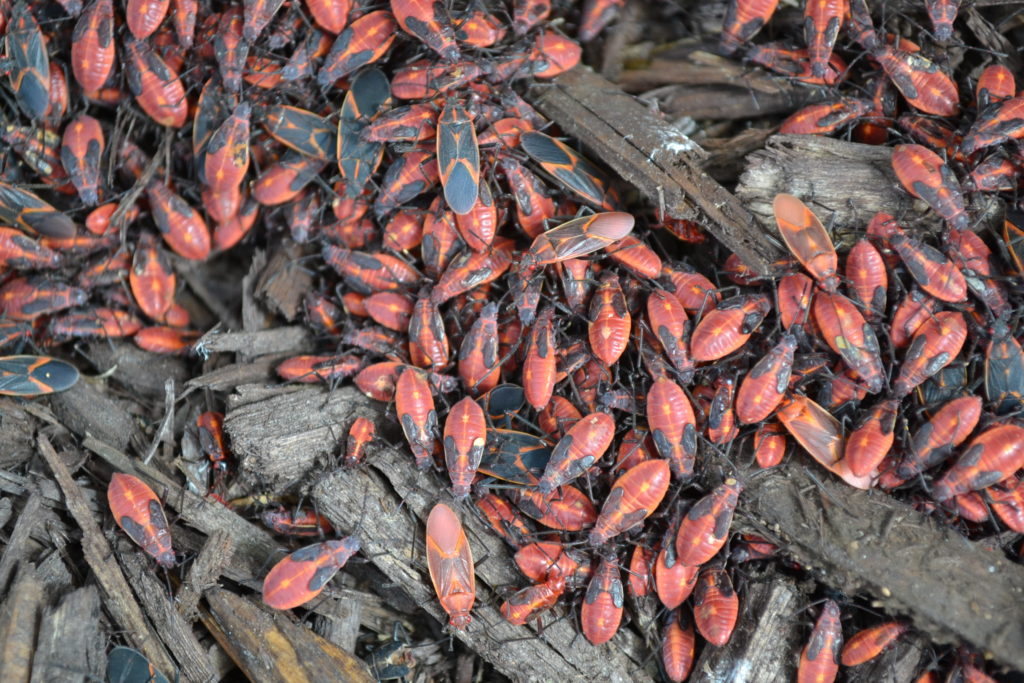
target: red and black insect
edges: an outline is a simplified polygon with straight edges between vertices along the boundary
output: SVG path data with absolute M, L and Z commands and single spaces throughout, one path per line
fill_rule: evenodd
M 172 545 L 170 529 L 160 501 L 150 487 L 138 478 L 127 474 L 113 473 L 107 491 L 107 496 L 110 509 L 116 523 L 162 567 L 171 568 L 175 565 L 176 557 Z
M 447 468 L 452 485 L 453 496 L 457 501 L 467 497 L 484 453 L 487 429 L 484 412 L 477 402 L 467 396 L 452 406 L 445 420 L 443 443 Z
M 541 493 L 550 494 L 557 488 L 571 481 L 587 471 L 589 467 L 602 457 L 611 444 L 615 430 L 615 422 L 609 414 L 597 412 L 586 416 L 573 425 L 559 441 L 552 451 L 550 459 L 538 484 Z
M 778 5 L 778 0 L 731 0 L 728 4 L 723 22 L 723 29 L 720 39 L 721 50 L 728 56 L 744 45 L 748 45 L 750 41 L 772 17 Z
M 323 87 L 330 86 L 340 79 L 354 72 L 361 67 L 378 61 L 388 51 L 398 34 L 394 16 L 386 10 L 379 10 L 365 14 L 354 21 L 338 34 L 317 75 L 317 83 Z
M 521 134 L 521 146 L 524 151 L 558 182 L 580 199 L 598 209 L 606 211 L 614 211 L 618 200 L 608 181 L 596 167 L 565 144 L 545 134 L 531 131 Z
M 386 109 L 391 101 L 390 89 L 386 76 L 378 69 L 369 69 L 362 72 L 353 81 L 343 103 L 339 119 L 337 134 L 337 159 L 344 183 L 344 195 L 351 199 L 359 197 L 381 162 L 384 150 L 379 142 L 365 140 L 363 132 L 378 113 Z
M 841 662 L 843 666 L 850 667 L 857 666 L 873 659 L 898 639 L 909 627 L 907 623 L 902 621 L 888 621 L 878 625 L 863 629 L 857 633 L 846 642 L 841 651 Z
M 433 454 L 439 435 L 438 419 L 429 383 L 425 372 L 408 366 L 401 372 L 395 385 L 395 407 L 398 418 L 414 456 L 417 468 L 424 470 L 430 467 L 433 461 Z
M 6 56 L 11 62 L 9 69 L 9 79 L 19 107 L 30 119 L 41 119 L 46 113 L 49 104 L 50 74 L 50 64 L 42 32 L 28 4 L 23 0 L 19 0 L 9 9 L 10 19 L 7 26 L 5 44 Z
M 69 389 L 78 381 L 79 372 L 73 365 L 57 359 L 43 356 L 14 355 L 12 356 L 0 356 L 0 395 L 28 397 L 54 393 Z
M 824 605 L 807 644 L 801 654 L 797 675 L 797 683 L 832 683 L 838 672 L 843 641 L 839 606 L 834 600 L 827 600 Z
M 336 574 L 360 548 L 360 543 L 354 536 L 337 540 L 328 540 L 302 548 L 290 554 L 277 563 L 264 579 L 263 590 L 263 602 L 270 607 L 283 610 L 298 607 L 316 598 Z
M 656 380 L 648 393 L 646 403 L 647 419 L 655 445 L 661 456 L 669 461 L 673 476 L 682 481 L 687 481 L 693 476 L 697 447 L 696 417 L 689 399 L 678 384 L 668 379 Z
M 590 581 L 580 612 L 581 629 L 589 642 L 594 645 L 600 645 L 612 639 L 619 628 L 623 614 L 625 598 L 620 566 L 616 557 L 611 555 L 602 558 Z

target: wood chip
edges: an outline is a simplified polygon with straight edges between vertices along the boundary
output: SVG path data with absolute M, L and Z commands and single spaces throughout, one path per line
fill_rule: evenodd
M 43 612 L 36 651 L 34 656 L 32 678 L 33 683 L 57 680 L 68 683 L 90 683 L 102 679 L 106 669 L 106 647 L 108 636 L 101 627 L 101 609 L 99 592 L 96 586 L 88 585 L 60 597 L 59 603 L 54 607 L 47 607 Z
M 233 538 L 226 530 L 217 529 L 212 531 L 190 567 L 187 575 L 175 597 L 179 613 L 189 622 L 194 621 L 197 616 L 198 603 L 203 591 L 212 586 L 216 585 L 217 579 L 232 560 L 235 546 Z
M 38 614 L 42 608 L 44 591 L 42 582 L 36 577 L 34 568 L 29 564 L 22 564 L 6 600 L 0 608 L 0 681 L 28 681 L 31 673 L 33 653 L 35 649 L 38 627 Z

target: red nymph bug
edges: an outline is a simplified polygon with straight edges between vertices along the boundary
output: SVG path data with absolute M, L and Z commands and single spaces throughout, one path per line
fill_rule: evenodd
M 843 98 L 837 101 L 809 105 L 795 112 L 780 124 L 780 133 L 787 134 L 825 135 L 866 116 L 872 111 L 873 105 L 872 101 L 859 98 Z
M 535 77 L 545 79 L 553 78 L 573 68 L 580 63 L 582 55 L 582 48 L 578 43 L 550 29 L 539 34 L 534 42 L 528 58 L 530 65 L 530 69 Z M 612 202 L 616 201 L 617 197 L 612 193 Z
M 612 555 L 602 558 L 590 582 L 580 611 L 581 629 L 588 641 L 595 645 L 600 645 L 609 641 L 616 633 L 622 618 L 624 606 L 624 590 L 621 577 L 621 570 L 616 557 Z
M 450 349 L 449 343 L 439 309 L 431 300 L 424 289 L 414 305 L 409 322 L 408 334 L 410 359 L 415 366 L 440 370 L 448 364 Z
M 136 345 L 144 350 L 160 354 L 182 354 L 188 351 L 201 335 L 198 331 L 190 331 L 167 326 L 152 326 L 143 328 L 136 333 L 133 339 Z
M 166 16 L 170 5 L 170 0 L 128 0 L 125 10 L 125 18 L 129 29 L 134 37 L 139 40 L 144 40 L 154 33 Z
M 815 214 L 798 198 L 787 194 L 779 194 L 774 197 L 773 206 L 774 214 L 779 231 L 790 251 L 827 292 L 834 292 L 838 288 L 839 280 L 837 275 L 838 257 L 830 237 Z
M 753 444 L 754 448 L 756 461 L 759 467 L 764 468 L 774 467 L 781 462 L 786 450 L 786 443 L 785 432 L 779 423 L 774 421 L 761 424 L 755 433 Z
M 828 70 L 828 62 L 840 28 L 849 10 L 847 0 L 807 0 L 804 10 L 804 38 L 807 45 L 812 75 L 819 78 L 825 78 Z
M 448 62 L 453 62 L 459 59 L 460 53 L 455 41 L 455 36 L 446 4 L 434 0 L 392 0 L 390 6 L 396 20 L 405 32 L 418 39 Z
M 670 467 L 667 460 L 655 459 L 643 462 L 629 469 L 616 480 L 604 501 L 598 518 L 588 537 L 589 545 L 596 546 L 605 543 L 613 537 L 634 527 L 639 524 L 656 510 L 667 492 L 670 481 Z
M 647 396 L 646 407 L 648 422 L 655 445 L 662 457 L 668 460 L 674 477 L 685 482 L 693 475 L 697 446 L 696 420 L 691 403 L 680 386 L 669 379 L 659 379 L 652 386 Z
M 781 403 L 789 384 L 797 341 L 794 335 L 787 333 L 769 353 L 760 359 L 741 381 L 736 398 L 736 416 L 744 425 L 764 421 Z
M 366 417 L 357 417 L 351 426 L 347 436 L 345 456 L 343 462 L 346 467 L 353 467 L 363 462 L 365 455 L 366 446 L 374 439 L 376 432 L 375 424 Z
M 692 669 L 695 659 L 695 635 L 692 621 L 682 609 L 669 611 L 662 636 L 661 661 L 663 670 L 667 678 L 674 683 L 682 683 L 687 680 Z
M 544 494 L 550 494 L 558 487 L 571 481 L 585 472 L 604 455 L 611 443 L 615 430 L 615 422 L 609 414 L 600 412 L 587 415 L 571 427 L 552 450 L 551 457 L 538 485 L 539 490 Z
M 899 373 L 893 385 L 894 393 L 898 399 L 910 393 L 913 389 L 947 365 L 959 354 L 967 335 L 967 326 L 962 314 L 954 311 L 945 311 L 936 314 L 921 325 L 912 338 Z
M 347 537 L 342 539 L 325 541 L 302 548 L 285 557 L 274 566 L 265 578 L 263 586 L 263 602 L 273 608 L 283 610 L 295 608 L 312 600 L 325 588 L 327 584 L 346 563 L 360 548 L 360 542 L 354 537 Z
M 979 113 L 978 118 L 964 137 L 959 151 L 964 154 L 971 154 L 977 150 L 1013 139 L 1024 137 L 1024 96 L 1019 96 L 993 103 Z
M 913 53 L 879 42 L 871 52 L 873 58 L 880 63 L 885 72 L 910 105 L 922 112 L 939 116 L 956 116 L 959 112 L 959 95 L 955 82 L 934 63 L 918 53 Z
M 80 376 L 78 370 L 69 363 L 45 356 L 15 355 L 11 356 L 0 356 L 0 395 L 6 395 L 26 397 L 42 395 L 66 390 L 75 384 Z
M 860 421 L 847 436 L 844 451 L 844 460 L 852 473 L 856 476 L 868 476 L 879 466 L 892 447 L 895 435 L 894 429 L 899 407 L 899 400 L 883 400 L 864 413 Z
M 516 551 L 514 558 L 516 565 L 526 577 L 538 583 L 543 582 L 555 574 L 565 577 L 570 587 L 575 589 L 592 574 L 590 564 L 577 551 L 566 548 L 559 542 L 534 542 L 523 546 Z
M 177 72 L 170 68 L 164 61 L 147 43 L 129 37 L 125 47 L 127 62 L 126 68 L 128 85 L 138 104 L 152 120 L 161 125 L 180 129 L 186 123 L 188 114 L 188 102 L 185 95 L 184 87 Z
M 547 527 L 555 530 L 572 531 L 579 531 L 595 523 L 597 516 L 597 510 L 585 493 L 570 485 L 564 485 L 552 493 L 546 495 L 534 489 L 522 489 L 516 492 L 515 503 L 523 513 Z
M 969 218 L 965 212 L 961 188 L 958 181 L 952 171 L 939 156 L 927 148 L 920 145 L 910 144 L 896 146 L 893 151 L 891 163 L 894 171 L 903 186 L 909 193 L 925 202 L 954 228 L 965 231 L 969 226 Z
M 671 522 L 662 540 L 662 546 L 654 565 L 654 576 L 656 592 L 661 603 L 670 610 L 677 608 L 689 597 L 695 586 L 700 567 L 687 565 L 679 561 L 675 547 L 675 539 L 678 529 L 678 517 Z
M 470 612 L 476 597 L 475 579 L 472 552 L 461 523 L 451 508 L 439 502 L 430 512 L 426 526 L 426 550 L 429 573 L 436 593 L 443 609 L 449 614 L 451 627 L 461 630 L 467 628 L 471 621 Z
M 851 249 L 847 256 L 846 267 L 846 276 L 850 282 L 851 296 L 864 312 L 865 318 L 872 321 L 880 320 L 886 309 L 886 292 L 888 284 L 888 277 L 883 258 L 877 249 L 866 239 L 860 239 Z
M 540 410 L 547 406 L 551 399 L 556 380 L 556 368 L 558 348 L 555 344 L 553 325 L 554 308 L 546 307 L 540 313 L 532 325 L 522 371 L 522 381 L 526 400 L 535 409 Z
M 751 39 L 770 19 L 778 6 L 778 0 L 729 0 L 723 22 L 723 29 L 720 38 L 720 50 L 727 55 L 731 55 L 741 46 L 749 45 Z
M 588 325 L 588 336 L 593 354 L 607 366 L 613 366 L 622 355 L 629 340 L 632 320 L 617 275 L 612 272 L 606 272 L 601 276 L 598 286 L 591 299 L 590 311 L 590 321 Z
M 467 395 L 453 406 L 446 418 L 443 435 L 443 443 L 447 468 L 452 484 L 453 497 L 458 501 L 469 495 L 471 485 L 483 455 L 486 438 L 486 421 L 482 407 Z
M 873 330 L 867 323 L 853 302 L 841 295 L 824 292 L 819 292 L 814 301 L 813 308 L 816 322 L 825 341 L 864 382 L 871 394 L 882 390 L 885 379 L 879 344 Z
M 530 587 L 514 595 L 501 604 L 500 611 L 509 623 L 520 626 L 525 625 L 528 620 L 554 605 L 565 590 L 565 577 L 558 573 L 553 573 L 545 582 Z
M 120 473 L 113 473 L 107 491 L 107 496 L 110 509 L 115 521 L 135 543 L 142 547 L 161 566 L 167 568 L 173 567 L 176 559 L 172 544 L 170 530 L 161 503 L 152 489 L 137 477 Z
M 426 373 L 416 368 L 406 367 L 399 376 L 395 388 L 395 406 L 398 417 L 419 469 L 424 470 L 431 466 L 433 453 L 438 436 L 438 419 L 434 407 L 434 403 Z
M 830 413 L 809 398 L 798 394 L 786 398 L 776 418 L 796 440 L 815 460 L 851 485 L 860 488 L 867 488 L 870 484 L 870 477 L 855 477 L 842 460 L 844 442 L 840 424 Z
M 683 518 L 674 542 L 678 561 L 689 566 L 697 566 L 709 561 L 722 547 L 727 539 L 733 515 L 743 486 L 734 478 L 729 478 L 693 505 Z
M 192 260 L 203 260 L 208 256 L 211 249 L 211 237 L 205 221 L 199 213 L 180 196 L 171 190 L 159 180 L 153 180 L 146 186 L 146 195 L 150 205 L 151 214 L 166 243 L 178 254 L 184 258 Z
M 908 629 L 908 623 L 894 620 L 861 630 L 848 640 L 841 650 L 841 665 L 848 667 L 858 666 L 876 657 Z
M 60 253 L 45 247 L 22 232 L 11 228 L 0 227 L 0 263 L 7 268 L 15 270 L 50 269 L 59 267 L 63 261 Z
M 720 303 L 702 318 L 693 331 L 690 343 L 691 357 L 697 361 L 710 361 L 722 358 L 740 349 L 760 325 L 772 307 L 768 297 L 761 295 L 738 295 Z
M 226 445 L 223 429 L 224 414 L 218 412 L 208 411 L 197 416 L 196 423 L 200 445 L 204 453 L 210 460 L 214 469 L 223 474 L 230 466 L 230 452 Z
M 989 64 L 982 72 L 978 79 L 975 90 L 976 98 L 976 106 L 979 111 L 985 110 L 990 104 L 1012 98 L 1016 92 L 1015 79 L 1012 72 L 1007 66 L 1000 64 Z
M 281 507 L 275 510 L 265 510 L 260 517 L 265 526 L 280 534 L 299 538 L 308 537 L 322 537 L 333 533 L 333 527 L 325 517 L 308 508 L 300 508 L 292 511 Z
M 113 39 L 114 23 L 113 5 L 112 0 L 93 0 L 87 6 L 76 22 L 71 41 L 71 67 L 76 80 L 85 92 L 94 92 L 99 90 L 107 80 L 116 61 L 115 43 Z
M 241 102 L 227 119 L 212 135 L 205 149 L 205 181 L 207 186 L 213 190 L 222 192 L 237 189 L 244 179 L 249 167 L 249 156 L 250 118 L 251 108 L 248 102 Z
M 98 202 L 97 188 L 99 184 L 100 162 L 104 148 L 104 136 L 99 123 L 95 118 L 81 113 L 66 126 L 62 140 L 61 149 L 61 162 L 83 202 L 90 207 Z
M 824 605 L 807 644 L 801 654 L 797 675 L 797 683 L 832 683 L 837 675 L 840 664 L 840 656 L 843 640 L 839 606 L 834 600 L 827 600 Z
M 176 288 L 176 276 L 166 256 L 158 246 L 154 237 L 148 233 L 143 233 L 140 237 L 136 248 L 131 269 L 129 273 L 129 281 L 134 299 L 145 314 L 156 321 L 162 321 L 172 304 Z
M 722 561 L 717 561 L 702 569 L 693 592 L 693 616 L 698 631 L 712 646 L 721 647 L 728 643 L 735 627 L 739 611 L 739 599 Z
M 932 495 L 935 500 L 940 502 L 968 492 L 982 489 L 1005 479 L 1013 474 L 1024 465 L 1024 428 L 1011 424 L 997 424 L 985 430 L 970 442 L 955 463 L 932 488 Z
M 648 322 L 669 360 L 685 379 L 692 375 L 694 366 L 689 356 L 689 331 L 690 325 L 685 308 L 676 296 L 665 291 L 656 289 L 648 296 L 646 309 Z
M 982 409 L 982 399 L 978 396 L 963 396 L 947 403 L 934 414 L 930 420 L 919 428 L 912 437 L 909 449 L 896 467 L 896 475 L 903 479 L 908 479 L 945 460 L 953 450 L 965 440 L 975 428 L 980 418 Z
M 483 515 L 494 531 L 511 545 L 518 549 L 530 535 L 531 531 L 522 515 L 504 499 L 493 493 L 486 493 L 475 500 L 475 504 L 477 508 Z

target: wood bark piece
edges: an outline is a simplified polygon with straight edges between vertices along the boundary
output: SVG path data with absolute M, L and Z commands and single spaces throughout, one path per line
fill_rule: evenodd
M 795 680 L 796 659 L 793 655 L 802 647 L 802 640 L 807 635 L 794 615 L 807 601 L 797 588 L 793 580 L 778 574 L 774 574 L 767 578 L 756 578 L 746 583 L 740 594 L 740 612 L 736 628 L 729 642 L 723 647 L 705 647 L 689 680 L 693 683 L 712 683 L 741 680 L 745 683 L 771 683 Z
M 234 554 L 234 540 L 226 530 L 217 529 L 210 534 L 189 570 L 175 598 L 178 611 L 189 623 L 195 620 L 198 603 L 203 591 L 216 584 L 217 579 L 226 567 L 230 564 Z
M 250 362 L 225 365 L 188 380 L 186 387 L 190 390 L 207 388 L 213 391 L 229 391 L 241 385 L 269 381 L 273 379 L 275 375 L 274 370 L 278 364 L 286 358 L 288 354 L 275 354 L 254 359 Z
M 304 627 L 293 624 L 284 613 L 269 614 L 249 601 L 219 587 L 206 593 L 210 611 L 204 614 L 203 621 L 220 644 L 250 679 L 264 683 L 291 682 L 345 681 L 349 683 L 372 683 L 373 679 L 365 663 Z
M 739 255 L 746 264 L 758 272 L 767 273 L 769 264 L 783 254 L 780 249 L 764 238 L 763 229 L 738 199 L 707 175 L 700 167 L 704 157 L 696 143 L 653 114 L 641 103 L 587 68 L 578 67 L 556 78 L 553 83 L 535 87 L 530 93 L 535 106 L 570 135 L 580 140 L 598 160 L 608 164 L 626 181 L 634 185 L 657 207 L 663 207 L 668 216 L 698 221 L 728 248 Z
M 37 648 L 34 657 L 32 677 L 33 683 L 44 683 L 57 680 L 68 683 L 84 683 L 101 680 L 106 668 L 106 645 L 108 637 L 100 625 L 101 609 L 99 592 L 95 585 L 89 585 L 62 596 L 58 606 L 44 610 L 41 622 Z
M 805 567 L 820 574 L 823 581 L 849 595 L 867 593 L 891 613 L 911 615 L 914 625 L 938 642 L 966 642 L 1016 670 L 1024 670 L 1024 568 L 1007 560 L 1001 552 L 966 540 L 949 527 L 942 525 L 882 493 L 852 489 L 812 464 L 813 470 L 797 466 L 762 472 L 747 478 L 748 484 L 741 497 L 737 525 L 770 538 L 776 536 L 781 547 Z
M 0 680 L 15 683 L 26 683 L 30 680 L 33 652 L 35 648 L 38 629 L 38 615 L 42 607 L 43 597 L 43 585 L 35 574 L 35 569 L 29 564 L 22 564 L 19 569 L 17 576 L 0 610 Z
M 0 401 L 0 414 L 4 415 L 0 423 L 0 441 L 4 446 L 0 451 L 0 470 L 13 469 L 13 466 L 26 461 L 34 454 L 34 433 L 38 425 L 27 411 L 10 398 L 2 397 Z
M 139 607 L 132 597 L 131 589 L 112 556 L 112 550 L 85 501 L 84 495 L 68 469 L 45 436 L 40 436 L 38 444 L 40 451 L 47 462 L 65 496 L 68 511 L 82 530 L 83 535 L 82 544 L 85 558 L 106 596 L 105 607 L 121 630 L 125 632 L 136 648 L 161 671 L 174 671 L 173 663 L 155 635 L 150 629 Z
M 82 437 L 91 434 L 123 451 L 133 442 L 142 443 L 142 438 L 135 423 L 122 404 L 110 398 L 89 382 L 80 381 L 68 390 L 51 396 L 50 401 L 54 414 L 66 428 Z
M 911 197 L 900 185 L 891 167 L 892 147 L 866 145 L 812 135 L 775 135 L 768 138 L 764 149 L 747 156 L 748 168 L 741 176 L 735 194 L 772 235 L 778 235 L 771 205 L 777 193 L 789 193 L 801 198 L 827 226 L 836 232 L 852 231 L 862 235 L 872 217 L 880 210 L 892 214 L 903 227 L 939 231 L 945 223 L 922 202 Z M 983 225 L 994 226 L 1002 215 L 997 203 L 979 198 L 979 204 L 971 215 Z
M 184 680 L 205 683 L 215 680 L 214 671 L 206 651 L 199 643 L 194 634 L 190 623 L 179 614 L 165 584 L 158 580 L 153 570 L 153 562 L 146 556 L 133 550 L 118 554 L 121 565 L 124 569 L 138 598 L 163 642 L 173 654 L 179 665 Z
M 307 292 L 311 291 L 313 284 L 312 272 L 302 265 L 301 259 L 311 251 L 293 243 L 286 243 L 283 248 L 275 250 L 254 285 L 254 294 L 290 322 L 294 321 L 301 311 L 303 298 Z
M 301 353 L 312 349 L 312 339 L 308 330 L 303 326 L 286 326 L 271 329 L 248 332 L 227 332 L 213 331 L 203 336 L 196 344 L 197 352 L 204 353 L 231 352 L 240 353 L 248 357 L 279 353 Z
M 40 520 L 39 513 L 43 497 L 37 492 L 32 492 L 20 514 L 10 537 L 5 545 L 0 562 L 0 593 L 6 586 L 17 563 L 28 555 L 26 545 L 34 528 Z
M 380 412 L 355 387 L 347 386 L 329 393 L 319 389 L 294 391 L 249 403 L 228 411 L 224 425 L 235 451 L 244 455 L 240 460 L 239 474 L 251 483 L 258 481 L 273 487 L 298 481 L 308 472 L 317 458 L 325 454 L 334 453 L 344 441 L 351 423 L 360 415 L 380 422 Z
M 110 341 L 108 338 L 85 345 L 84 354 L 101 373 L 112 371 L 111 379 L 135 393 L 149 399 L 161 400 L 164 395 L 164 383 L 167 378 L 173 378 L 177 386 L 181 386 L 188 378 L 190 373 L 183 358 L 147 352 L 130 343 Z

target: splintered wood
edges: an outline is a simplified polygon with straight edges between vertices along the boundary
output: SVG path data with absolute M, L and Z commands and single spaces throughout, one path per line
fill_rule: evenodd
M 699 146 L 616 86 L 587 68 L 577 67 L 556 79 L 553 84 L 535 87 L 531 92 L 536 106 L 568 134 L 580 140 L 592 154 L 618 172 L 623 180 L 634 185 L 659 209 L 663 208 L 669 217 L 698 221 L 722 243 L 740 256 L 746 264 L 758 272 L 767 273 L 769 264 L 781 256 L 782 251 L 764 238 L 762 228 L 739 200 L 705 173 L 701 167 L 704 156 Z

